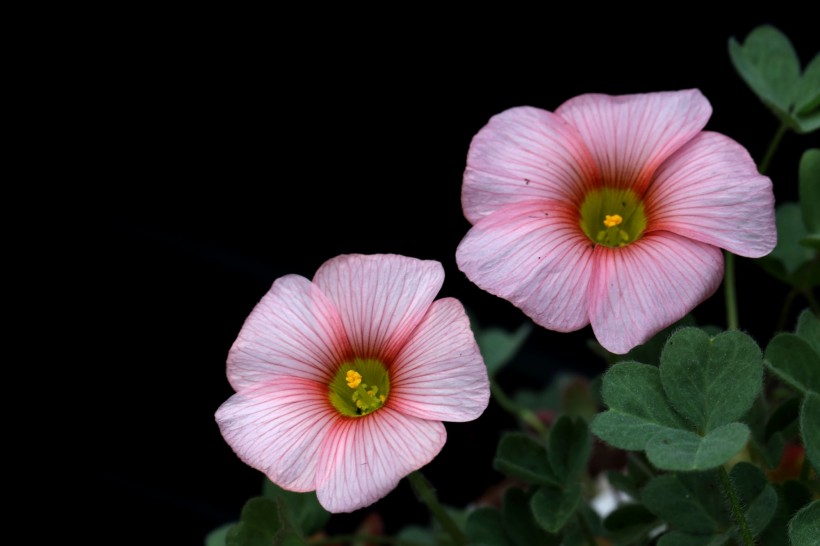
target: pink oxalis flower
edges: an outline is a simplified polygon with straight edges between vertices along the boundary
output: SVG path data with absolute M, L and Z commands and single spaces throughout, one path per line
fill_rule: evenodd
M 486 369 L 461 302 L 451 297 L 434 301 L 445 275 L 440 263 L 393 255 L 343 255 L 322 264 L 312 281 L 293 274 L 279 278 L 250 314 L 228 355 L 227 376 L 236 393 L 219 408 L 215 417 L 225 440 L 245 463 L 265 473 L 275 483 L 288 490 L 303 492 L 316 490 L 320 503 L 330 512 L 347 512 L 369 505 L 390 492 L 402 477 L 430 462 L 443 447 L 447 435 L 442 421 L 464 422 L 478 418 L 489 402 L 489 385 Z
M 711 114 L 711 105 L 698 90 L 615 96 L 588 94 L 569 99 L 553 113 L 532 107 L 513 108 L 496 115 L 475 135 L 469 150 L 461 199 L 466 217 L 473 225 L 456 250 L 458 267 L 478 286 L 517 305 L 541 327 L 564 332 L 576 330 L 590 324 L 599 342 L 611 352 L 623 354 L 677 320 L 716 291 L 724 274 L 721 248 L 746 257 L 763 257 L 775 247 L 774 199 L 770 179 L 759 174 L 751 157 L 741 145 L 724 135 L 702 130 Z

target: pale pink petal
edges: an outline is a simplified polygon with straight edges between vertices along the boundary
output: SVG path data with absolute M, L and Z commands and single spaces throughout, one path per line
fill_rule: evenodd
M 229 353 L 227 364 L 228 379 L 237 392 L 261 382 L 281 380 L 282 376 L 315 380 L 327 384 L 340 363 L 350 358 L 351 352 L 340 317 L 330 300 L 314 285 L 306 279 L 297 275 L 287 275 L 276 280 L 269 291 L 256 306 L 246 320 Z
M 597 182 L 597 170 L 590 154 L 577 131 L 561 118 L 547 111 L 531 107 L 516 107 L 496 115 L 474 136 L 469 150 L 462 191 L 462 204 L 465 215 L 470 222 L 474 223 L 506 204 L 528 200 L 545 198 L 563 200 L 577 204 L 582 199 L 586 189 Z
M 391 387 L 388 404 L 393 408 L 405 414 L 426 419 L 459 422 L 474 420 L 486 409 L 489 399 L 489 385 L 486 368 L 472 332 L 468 318 L 461 303 L 454 298 L 444 298 L 433 303 L 428 313 L 409 341 L 397 356 L 390 370 Z
M 457 249 L 456 258 L 458 266 L 471 281 L 487 292 L 506 299 L 518 307 L 538 324 L 548 329 L 565 332 L 576 330 L 588 324 L 588 288 L 592 274 L 592 243 L 580 229 L 577 209 L 565 203 L 552 200 L 541 200 L 507 205 L 477 223 L 466 235 Z
M 421 321 L 442 285 L 444 276 L 443 268 L 439 262 L 422 260 L 396 255 L 343 255 L 330 260 L 321 266 L 315 275 L 314 282 L 324 292 L 340 311 L 341 318 L 356 356 L 363 358 L 378 358 L 389 362 L 404 344 L 414 329 Z
M 320 456 L 322 442 L 340 416 L 328 402 L 328 386 L 303 379 L 294 378 L 264 385 L 233 395 L 216 411 L 216 419 L 224 439 L 244 463 L 263 472 L 275 483 L 288 490 L 304 492 L 314 490 L 317 482 L 317 466 Z
M 395 488 L 400 479 L 430 462 L 441 451 L 446 439 L 446 430 L 441 422 L 424 420 L 404 415 L 385 406 L 373 413 L 361 418 L 339 420 L 330 431 L 322 446 L 319 463 L 320 473 L 317 485 L 317 495 L 321 504 L 330 512 L 350 512 L 369 505 L 383 497 Z
M 612 187 L 631 187 L 641 196 L 652 175 L 661 163 L 703 129 L 711 114 L 711 105 L 698 89 L 681 91 L 613 96 L 598 94 L 584 94 L 569 100 L 559 107 L 555 112 L 576 127 L 592 153 L 600 171 L 604 185 Z
M 595 247 L 595 273 L 590 292 L 590 319 L 595 336 L 602 346 L 611 352 L 621 354 L 646 341 L 660 330 L 676 321 L 715 292 L 721 282 L 723 273 L 723 256 L 718 248 L 667 232 L 655 232 L 646 235 L 638 241 L 622 248 Z
M 710 132 L 703 132 L 679 150 L 661 166 L 645 197 L 650 230 L 665 230 L 723 248 L 739 255 L 756 258 L 768 254 L 776 244 L 773 185 L 768 177 L 760 175 L 754 162 L 744 147 L 726 136 Z

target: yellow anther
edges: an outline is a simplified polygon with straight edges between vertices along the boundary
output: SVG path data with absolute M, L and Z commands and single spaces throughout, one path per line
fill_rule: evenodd
M 622 223 L 623 219 L 620 215 L 616 214 L 612 215 L 605 215 L 605 218 L 603 222 L 606 227 L 609 228 L 616 226 Z
M 347 387 L 354 389 L 359 386 L 362 380 L 362 375 L 354 370 L 349 370 L 346 374 Z

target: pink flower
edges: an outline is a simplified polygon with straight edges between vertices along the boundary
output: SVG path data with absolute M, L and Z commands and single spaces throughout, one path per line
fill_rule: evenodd
M 568 100 L 553 113 L 530 107 L 513 108 L 497 115 L 474 137 L 469 151 L 462 192 L 464 214 L 473 225 L 456 250 L 458 267 L 481 289 L 511 301 L 542 327 L 567 333 L 590 324 L 599 342 L 612 353 L 624 353 L 681 317 L 717 290 L 723 275 L 722 248 L 741 256 L 761 257 L 775 247 L 774 199 L 770 179 L 760 175 L 745 148 L 724 135 L 702 130 L 711 114 L 711 106 L 698 90 L 618 96 L 587 94 Z
M 452 297 L 433 301 L 445 277 L 440 263 L 393 255 L 345 255 L 330 260 L 320 267 L 312 282 L 298 275 L 280 277 L 250 314 L 228 355 L 227 376 L 236 393 L 217 410 L 216 419 L 224 438 L 245 463 L 265 473 L 275 483 L 288 490 L 303 492 L 315 490 L 322 505 L 331 512 L 347 512 L 369 505 L 390 492 L 402 477 L 430 462 L 442 448 L 447 436 L 442 421 L 462 422 L 476 419 L 488 405 L 489 387 L 486 369 L 461 303 Z

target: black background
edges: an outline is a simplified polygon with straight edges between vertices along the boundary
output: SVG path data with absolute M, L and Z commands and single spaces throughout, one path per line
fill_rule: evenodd
M 778 124 L 733 72 L 726 49 L 729 36 L 743 37 L 758 24 L 770 21 L 790 35 L 804 65 L 818 49 L 817 29 L 797 15 L 752 15 L 723 18 L 678 12 L 660 21 L 619 23 L 521 13 L 510 19 L 435 25 L 433 15 L 381 17 L 378 27 L 345 26 L 326 13 L 323 20 L 215 12 L 177 14 L 141 25 L 127 19 L 90 39 L 68 86 L 77 98 L 63 106 L 90 137 L 78 143 L 73 163 L 85 179 L 100 183 L 87 214 L 75 219 L 86 254 L 76 261 L 85 282 L 80 300 L 91 294 L 98 306 L 81 339 L 89 370 L 79 402 L 83 418 L 77 448 L 90 471 L 93 501 L 84 509 L 106 543 L 199 544 L 209 529 L 236 519 L 243 502 L 261 491 L 261 474 L 243 465 L 222 440 L 212 415 L 232 393 L 224 374 L 225 356 L 248 313 L 277 277 L 291 272 L 310 277 L 325 260 L 343 253 L 394 253 L 441 261 L 448 275 L 440 295 L 458 297 L 487 325 L 516 326 L 526 319 L 515 307 L 471 285 L 455 267 L 454 250 L 469 227 L 460 210 L 461 176 L 470 139 L 492 115 L 512 106 L 531 105 L 553 110 L 567 99 L 586 92 L 623 93 L 700 88 L 715 109 L 707 128 L 732 136 L 759 161 Z M 426 470 L 444 502 L 463 507 L 501 477 L 490 468 L 494 447 L 502 431 L 516 425 L 493 402 L 479 421 L 448 426 L 449 442 Z M 589 328 L 569 335 L 537 329 L 526 343 L 521 362 L 500 375 L 505 388 L 538 387 L 562 369 L 589 375 L 602 371 L 604 364 L 586 349 Z M 741 325 L 763 344 L 771 336 L 786 289 L 743 258 L 738 263 Z M 788 133 L 770 169 L 778 201 L 794 199 L 798 158 L 809 139 Z M 427 518 L 405 483 L 371 509 L 382 511 L 388 530 Z M 724 324 L 722 290 L 694 312 L 700 323 Z M 368 510 L 331 519 L 331 531 L 350 530 Z

